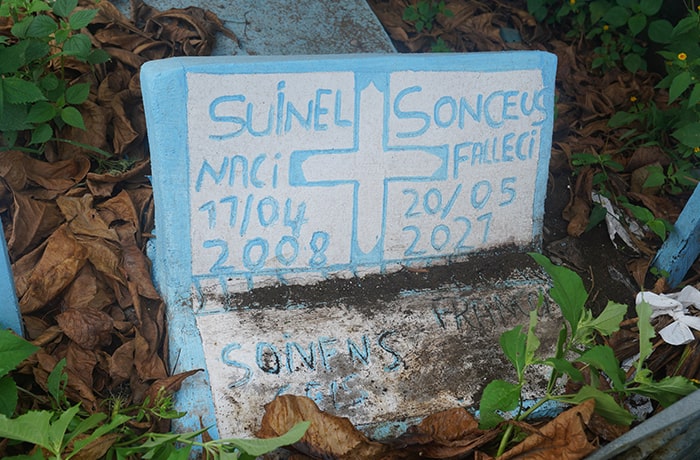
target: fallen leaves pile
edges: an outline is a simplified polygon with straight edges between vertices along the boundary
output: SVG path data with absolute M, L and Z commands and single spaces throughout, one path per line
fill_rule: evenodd
M 28 378 L 46 392 L 48 375 L 59 360 L 66 358 L 67 397 L 91 412 L 105 410 L 108 398 L 118 398 L 123 406 L 140 405 L 147 397 L 151 402 L 161 386 L 172 392 L 189 373 L 170 376 L 165 360 L 166 352 L 165 305 L 151 282 L 150 263 L 144 252 L 153 224 L 152 190 L 147 177 L 149 164 L 138 70 L 145 61 L 173 56 L 210 54 L 215 33 L 223 28 L 218 18 L 199 8 L 159 12 L 141 3 L 132 5 L 136 20 L 128 20 L 110 2 L 103 0 L 96 5 L 85 1 L 81 7 L 99 7 L 99 14 L 89 27 L 92 43 L 108 52 L 113 59 L 93 70 L 78 61 L 66 61 L 66 79 L 92 83 L 90 99 L 80 106 L 87 130 L 68 128 L 58 137 L 103 149 L 110 157 L 64 142 L 47 144 L 45 161 L 22 151 L 4 151 L 0 156 L 0 211 L 14 274 L 17 294 L 28 338 L 42 347 L 19 371 Z
M 144 115 L 140 93 L 138 69 L 146 60 L 185 55 L 209 55 L 217 31 L 235 38 L 214 15 L 196 7 L 159 12 L 141 2 L 133 3 L 134 19 L 128 20 L 107 0 L 97 3 L 83 2 L 83 7 L 97 7 L 101 11 L 88 30 L 94 45 L 110 53 L 111 61 L 92 70 L 80 62 L 68 62 L 66 74 L 71 81 L 92 83 L 91 99 L 80 107 L 88 130 L 68 128 L 59 136 L 109 152 L 109 158 L 69 143 L 50 143 L 42 160 L 28 153 L 13 150 L 0 154 L 0 210 L 28 338 L 43 348 L 19 370 L 19 376 L 46 391 L 48 374 L 62 357 L 67 360 L 68 398 L 92 412 L 106 409 L 108 399 L 118 397 L 124 405 L 139 404 L 163 387 L 172 392 L 190 373 L 169 376 L 167 364 L 165 307 L 151 281 L 145 249 L 154 222 Z M 663 105 L 665 94 L 652 88 L 659 76 L 649 73 L 633 75 L 617 71 L 593 76 L 589 73 L 591 54 L 584 42 L 567 43 L 539 26 L 518 2 L 445 1 L 452 17 L 439 16 L 434 28 L 419 33 L 401 17 L 410 0 L 370 0 L 371 5 L 394 40 L 410 52 L 427 51 L 439 36 L 455 51 L 497 51 L 513 49 L 541 49 L 556 53 L 559 59 L 557 78 L 557 109 L 551 173 L 571 175 L 571 154 L 578 152 L 608 153 L 626 168 L 614 177 L 620 192 L 651 209 L 655 215 L 674 221 L 683 205 L 640 188 L 640 171 L 647 165 L 666 161 L 662 151 L 649 147 L 621 156 L 619 135 L 606 124 L 613 112 L 629 109 L 631 96 Z M 298 458 L 379 459 L 430 458 L 492 458 L 479 450 L 493 442 L 498 431 L 480 431 L 474 418 L 462 408 L 431 415 L 399 438 L 383 444 L 368 439 L 347 421 L 319 411 L 311 401 L 303 397 L 283 396 L 268 404 L 259 437 L 279 435 L 301 420 L 313 420 L 310 430 L 297 446 Z M 593 402 L 586 402 L 544 425 L 518 424 L 530 436 L 501 458 L 522 458 L 523 452 L 539 452 L 535 458 L 578 459 L 593 451 L 608 428 L 593 413 Z M 584 170 L 576 177 L 566 215 L 569 235 L 579 236 L 587 226 L 591 207 L 592 170 Z M 649 237 L 634 241 L 641 255 L 636 263 L 644 272 L 659 243 Z M 521 41 L 504 41 L 501 29 L 517 30 Z M 167 430 L 166 423 L 141 428 Z M 623 331 L 634 334 L 633 324 Z M 655 365 L 661 370 L 667 360 Z M 0 33 L 9 27 L 0 24 Z
M 334 416 L 320 411 L 313 401 L 305 397 L 282 395 L 266 406 L 261 429 L 257 434 L 261 437 L 271 437 L 283 434 L 300 421 L 310 421 L 311 425 L 304 437 L 293 447 L 297 453 L 290 456 L 290 460 L 323 459 L 355 460 L 360 459 L 387 460 L 413 459 L 417 458 L 493 460 L 491 456 L 481 450 L 494 441 L 500 432 L 500 427 L 485 431 L 478 428 L 478 422 L 465 408 L 455 408 L 430 415 L 416 425 L 409 427 L 405 434 L 393 440 L 381 443 L 371 440 L 351 425 L 348 419 Z M 588 440 L 590 430 L 609 426 L 594 414 L 595 401 L 590 400 L 562 413 L 551 421 L 538 425 L 517 422 L 517 427 L 528 435 L 524 440 L 498 458 L 500 460 L 523 458 L 575 460 L 583 458 L 597 449 L 597 445 Z

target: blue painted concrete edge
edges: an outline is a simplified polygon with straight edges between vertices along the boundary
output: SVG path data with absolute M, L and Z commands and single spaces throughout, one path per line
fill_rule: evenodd
M 1 222 L 0 223 L 1 242 L 0 269 L 0 325 L 3 329 L 10 328 L 18 335 L 23 336 L 23 331 L 21 314 L 17 299 L 8 251 Z
M 686 204 L 671 232 L 654 259 L 653 266 L 668 273 L 667 282 L 672 288 L 680 284 L 689 269 L 700 253 L 700 187 L 697 187 Z
M 218 437 L 215 413 L 201 339 L 190 301 L 192 286 L 189 211 L 187 104 L 186 74 L 192 71 L 213 74 L 268 73 L 327 71 L 392 72 L 405 70 L 428 71 L 471 71 L 490 72 L 541 69 L 544 87 L 554 89 L 556 69 L 556 55 L 539 51 L 515 51 L 510 52 L 416 55 L 268 56 L 204 57 L 181 57 L 147 62 L 141 68 L 141 80 L 150 146 L 152 164 L 157 236 L 155 242 L 154 278 L 167 304 L 168 330 L 177 332 L 169 335 L 170 362 L 173 373 L 201 368 L 205 371 L 185 380 L 175 399 L 176 408 L 188 414 L 174 423 L 175 430 L 190 431 L 212 426 L 211 436 Z M 541 243 L 549 159 L 551 154 L 551 138 L 553 119 L 549 119 L 542 127 L 542 140 L 536 181 L 537 187 L 533 207 L 533 241 L 538 248 Z
M 217 438 L 218 432 L 208 373 L 205 365 L 203 348 L 192 307 L 188 302 L 189 285 L 186 281 L 191 278 L 191 252 L 189 248 L 189 219 L 177 210 L 182 208 L 189 200 L 187 183 L 178 183 L 179 178 L 188 178 L 187 126 L 185 113 L 187 97 L 184 70 L 182 65 L 145 67 L 141 74 L 141 81 L 150 147 L 152 151 L 159 151 L 159 155 L 151 155 L 152 169 L 159 172 L 152 177 L 157 233 L 154 246 L 154 278 L 166 303 L 169 347 L 169 363 L 173 373 L 199 369 L 204 370 L 185 380 L 174 398 L 175 409 L 188 413 L 183 417 L 173 421 L 173 428 L 178 432 L 196 431 L 203 427 L 210 427 L 210 436 Z M 174 189 L 181 193 L 166 193 Z

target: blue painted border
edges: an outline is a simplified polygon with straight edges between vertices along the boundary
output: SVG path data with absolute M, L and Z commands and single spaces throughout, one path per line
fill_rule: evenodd
M 4 233 L 1 221 L 0 223 L 0 238 L 2 241 L 0 250 L 2 253 L 0 256 L 0 327 L 12 329 L 18 335 L 23 336 L 23 331 L 21 314 L 16 295 L 13 275 L 6 242 L 4 237 Z
M 546 103 L 552 108 L 556 69 L 556 55 L 539 51 L 511 51 L 492 53 L 397 55 L 287 56 L 181 57 L 148 62 L 141 67 L 141 80 L 151 154 L 157 236 L 155 244 L 154 278 L 167 304 L 170 354 L 173 373 L 198 368 L 206 369 L 201 339 L 190 300 L 192 285 L 189 215 L 188 153 L 187 142 L 187 73 L 223 74 L 320 72 L 347 71 L 362 73 L 386 73 L 404 71 L 455 71 L 496 72 L 540 69 L 544 85 L 551 97 Z M 215 413 L 207 371 L 187 379 L 175 400 L 177 409 L 188 412 L 187 416 L 176 422 L 176 430 L 197 430 L 201 425 L 214 427 L 212 435 L 217 436 Z M 551 116 L 542 126 L 533 210 L 533 242 L 538 248 L 541 244 L 553 120 Z
M 672 288 L 680 284 L 689 269 L 700 253 L 700 187 L 697 187 L 686 204 L 668 237 L 657 254 L 653 262 L 655 267 L 668 273 L 667 282 Z

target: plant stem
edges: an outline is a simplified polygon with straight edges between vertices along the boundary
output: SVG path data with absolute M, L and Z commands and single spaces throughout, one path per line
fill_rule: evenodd
M 497 452 L 496 457 L 500 457 L 504 453 L 507 446 L 510 441 L 514 427 L 512 424 L 509 424 L 506 429 L 502 438 Z

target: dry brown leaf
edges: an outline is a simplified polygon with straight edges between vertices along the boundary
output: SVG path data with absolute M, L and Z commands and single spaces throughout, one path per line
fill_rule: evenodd
M 14 208 L 12 224 L 12 232 L 8 242 L 8 249 L 11 259 L 15 259 L 36 247 L 59 226 L 63 223 L 64 219 L 55 203 L 50 201 L 34 199 L 31 194 L 18 191 L 14 193 Z
M 567 232 L 570 236 L 579 237 L 585 230 L 588 224 L 591 207 L 591 194 L 592 188 L 593 170 L 588 168 L 578 176 L 573 194 L 569 203 L 563 211 L 563 215 L 564 219 L 568 220 Z
M 145 397 L 148 401 L 151 407 L 156 403 L 159 393 L 163 392 L 167 395 L 171 395 L 179 390 L 183 381 L 190 376 L 202 371 L 204 369 L 196 369 L 180 373 L 164 378 L 158 379 L 150 385 Z
M 590 420 L 595 408 L 595 400 L 591 399 L 564 412 L 541 428 L 538 433 L 530 435 L 522 442 L 500 456 L 498 460 L 520 459 L 543 460 L 575 460 L 582 459 L 598 448 L 589 442 L 586 433 L 586 427 Z
M 120 384 L 123 382 L 128 381 L 130 376 L 133 371 L 134 363 L 134 356 L 135 342 L 131 340 L 121 345 L 113 354 L 109 363 L 109 373 L 114 384 Z
M 77 342 L 69 342 L 66 352 L 66 370 L 71 372 L 80 378 L 82 384 L 91 389 L 94 389 L 93 372 L 98 362 L 97 358 L 97 354 L 94 350 L 85 348 L 77 344 Z
M 135 348 L 134 351 L 134 362 L 137 373 L 142 381 L 150 381 L 167 377 L 167 372 L 164 363 L 157 353 L 159 348 L 152 348 L 144 337 L 138 332 L 134 339 Z
M 121 239 L 122 247 L 123 265 L 127 273 L 128 278 L 128 282 L 135 284 L 138 292 L 141 296 L 155 300 L 161 298 L 154 287 L 151 277 L 150 262 L 143 252 L 137 247 L 135 237 L 136 230 L 131 224 L 127 224 L 117 227 L 117 230 Z
M 108 345 L 111 341 L 111 335 L 113 327 L 113 320 L 109 315 L 99 310 L 92 308 L 71 308 L 56 316 L 57 323 L 68 337 L 82 347 L 87 349 L 91 349 L 102 346 Z
M 632 274 L 632 276 L 640 289 L 644 289 L 646 276 L 652 259 L 650 258 L 638 258 L 630 260 L 627 264 L 627 268 L 628 272 Z
M 102 173 L 104 174 L 90 173 L 87 176 L 87 185 L 91 192 L 97 197 L 107 197 L 112 196 L 115 187 L 120 184 L 134 180 L 140 180 L 143 184 L 145 181 L 145 177 L 150 167 L 149 160 L 145 160 L 135 163 L 132 168 L 125 172 L 121 173 Z M 145 190 L 150 193 L 151 190 L 149 185 Z
M 80 449 L 75 455 L 71 456 L 72 459 L 77 460 L 92 460 L 102 458 L 112 446 L 117 441 L 121 438 L 119 433 L 109 433 L 99 437 Z M 89 435 L 82 435 L 77 437 L 71 442 L 75 442 L 88 436 Z
M 87 260 L 87 252 L 69 232 L 64 224 L 57 229 L 48 239 L 41 257 L 26 282 L 26 289 L 22 291 L 16 286 L 21 310 L 23 314 L 30 313 L 41 308 L 63 291 L 75 277 Z
M 318 459 L 324 458 L 344 459 L 348 460 L 380 458 L 383 453 L 387 451 L 387 446 L 371 441 L 354 427 L 349 419 L 332 415 L 321 411 L 311 399 L 303 396 L 281 395 L 271 402 L 265 405 L 265 413 L 262 420 L 261 428 L 256 435 L 261 438 L 267 438 L 279 436 L 287 432 L 297 423 L 304 421 L 310 421 L 311 425 L 302 439 L 297 443 L 293 447 L 302 453 Z
M 419 457 L 439 459 L 454 458 L 461 458 L 493 440 L 501 433 L 499 429 L 484 431 L 478 429 L 478 422 L 465 408 L 455 408 L 436 413 L 427 417 L 417 425 L 410 427 L 405 434 L 390 443 L 395 448 L 381 459 L 383 460 L 397 460 L 407 458 Z
M 114 302 L 114 294 L 97 274 L 91 264 L 85 264 L 74 280 L 62 295 L 64 305 L 68 308 L 94 308 L 100 310 Z
M 100 238 L 115 242 L 120 241 L 115 231 L 109 227 L 101 218 L 96 210 L 92 207 L 93 197 L 87 193 L 81 197 L 75 197 L 59 196 L 56 202 L 68 223 L 69 229 L 74 233 L 76 237 L 85 237 Z

